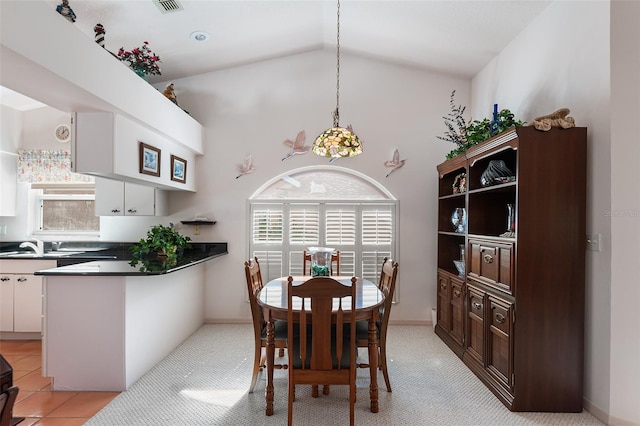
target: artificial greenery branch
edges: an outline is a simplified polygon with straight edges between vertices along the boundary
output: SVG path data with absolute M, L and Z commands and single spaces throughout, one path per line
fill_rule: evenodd
M 445 132 L 445 136 L 437 136 L 439 139 L 454 143 L 459 147 L 463 147 L 466 141 L 467 129 L 466 121 L 463 115 L 466 107 L 460 105 L 456 106 L 454 103 L 455 90 L 453 90 L 450 97 L 450 106 L 451 110 L 447 115 L 443 117 L 445 124 L 449 130 Z

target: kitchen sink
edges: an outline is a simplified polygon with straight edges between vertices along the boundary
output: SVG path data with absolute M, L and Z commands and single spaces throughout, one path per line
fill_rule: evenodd
M 23 258 L 57 258 L 70 256 L 75 255 L 82 252 L 60 252 L 56 251 L 46 252 L 40 256 L 34 252 L 19 252 L 15 251 L 13 252 L 6 252 L 0 253 L 0 257 Z
M 45 257 L 63 257 L 75 255 L 82 253 L 83 252 L 76 252 L 62 251 L 64 252 L 57 251 L 53 251 L 51 252 L 47 252 L 42 255 Z

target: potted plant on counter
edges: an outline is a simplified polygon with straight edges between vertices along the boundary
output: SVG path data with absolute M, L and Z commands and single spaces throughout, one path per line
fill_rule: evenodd
M 146 256 L 151 255 L 155 255 L 159 258 L 166 258 L 167 262 L 175 261 L 181 252 L 186 248 L 190 248 L 189 241 L 191 241 L 190 237 L 181 235 L 171 222 L 168 226 L 160 225 L 156 225 L 147 231 L 146 238 L 141 239 L 138 243 L 130 248 L 133 255 L 132 265 Z

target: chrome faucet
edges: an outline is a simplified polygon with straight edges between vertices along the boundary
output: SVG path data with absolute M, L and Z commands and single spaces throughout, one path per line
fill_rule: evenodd
M 37 244 L 35 244 L 31 242 L 24 242 L 19 245 L 20 248 L 29 248 L 33 249 L 36 254 L 36 255 L 41 256 L 44 254 L 44 241 L 36 239 L 35 238 L 36 243 Z

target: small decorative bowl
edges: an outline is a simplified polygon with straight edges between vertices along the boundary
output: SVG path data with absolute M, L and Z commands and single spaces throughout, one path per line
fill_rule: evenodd
M 460 277 L 464 277 L 465 275 L 465 262 L 461 260 L 454 260 L 453 262 L 455 265 L 457 270 Z

